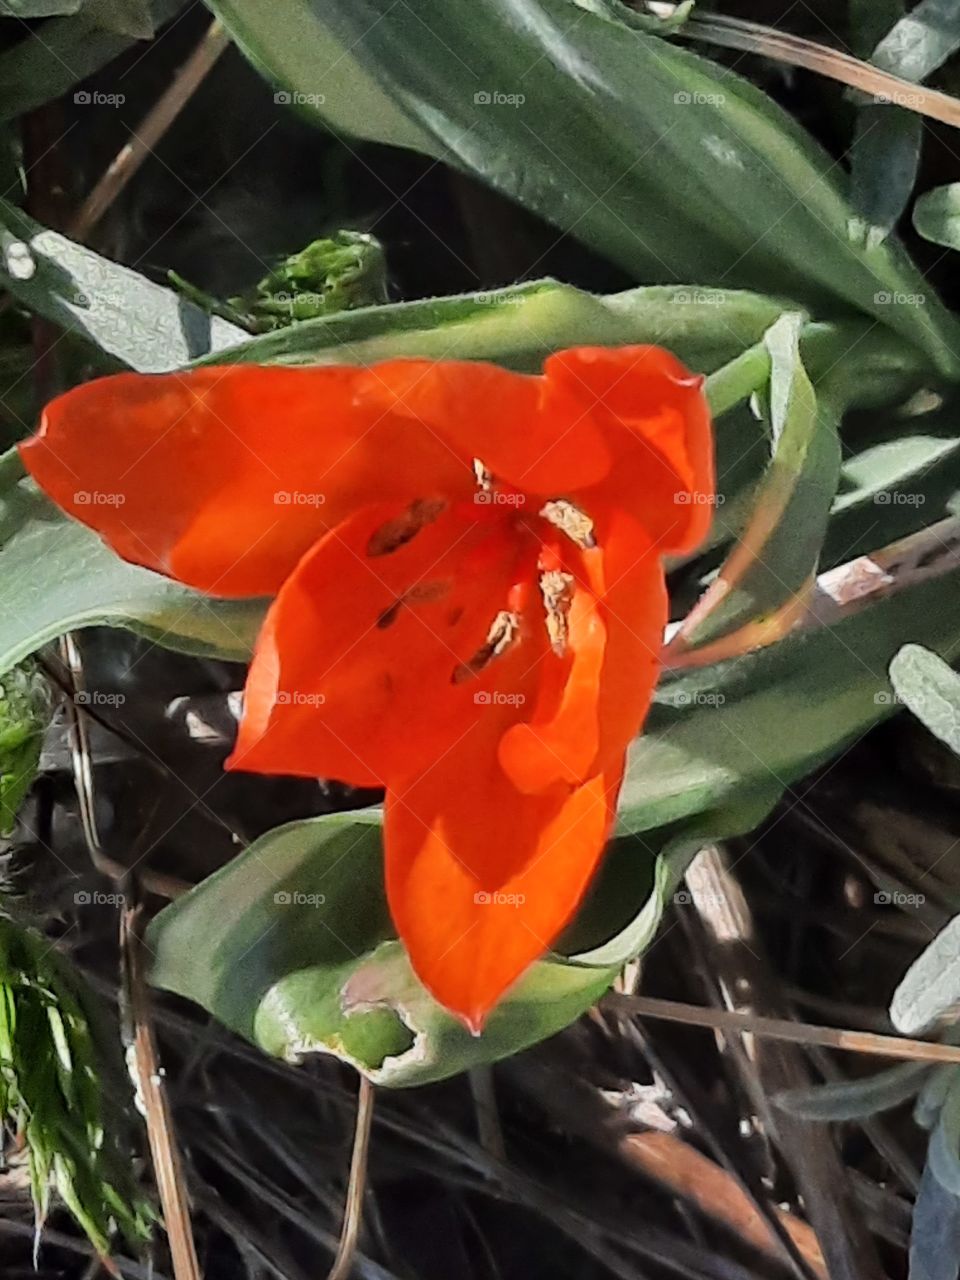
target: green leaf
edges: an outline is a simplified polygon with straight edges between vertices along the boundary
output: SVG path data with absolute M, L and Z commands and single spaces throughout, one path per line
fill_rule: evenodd
M 903 213 L 917 179 L 923 130 L 922 119 L 916 112 L 893 105 L 867 104 L 860 107 L 851 158 L 851 196 L 859 217 L 852 226 L 852 234 L 863 236 L 868 245 L 880 241 L 890 232 Z M 876 46 L 869 59 L 874 65 L 907 81 L 919 83 L 941 65 L 960 44 L 960 12 L 953 0 L 921 0 L 907 16 L 898 0 L 886 8 L 897 13 L 897 19 Z M 883 4 L 873 6 L 875 12 L 868 20 L 863 13 L 852 15 L 861 29 L 884 18 Z
M 600 995 L 612 979 L 612 970 L 584 968 L 549 960 L 537 963 L 492 1016 L 482 1036 L 476 1038 L 434 1002 L 416 980 L 394 934 L 384 896 L 379 813 L 334 815 L 288 824 L 260 838 L 231 863 L 159 914 L 151 926 L 147 941 L 156 956 L 151 981 L 199 1003 L 228 1026 L 277 1056 L 296 1062 L 310 1052 L 334 1052 L 381 1084 L 421 1084 L 514 1052 L 562 1028 Z
M 889 235 L 903 214 L 914 188 L 918 174 L 923 133 L 922 119 L 917 113 L 896 106 L 871 103 L 860 107 L 851 154 L 851 199 L 855 212 L 850 224 L 850 236 L 868 246 L 879 244 Z
M 903 647 L 896 655 L 890 665 L 890 678 L 898 697 L 929 730 L 960 756 L 960 676 L 946 663 L 935 654 L 917 644 L 910 644 Z
M 50 698 L 47 684 L 31 663 L 4 673 L 0 684 L 0 834 L 7 834 L 12 827 L 19 808 L 36 775 L 44 733 L 50 720 Z
M 949 1013 L 960 1000 L 960 916 L 955 916 L 911 965 L 895 991 L 890 1008 L 890 1017 L 895 1027 L 904 1035 L 912 1036 L 921 1034 L 933 1027 L 939 1019 Z
M 27 36 L 0 55 L 0 120 L 11 120 L 61 96 L 78 83 L 110 63 L 130 46 L 132 33 L 118 34 L 117 30 L 104 28 L 102 11 L 89 2 L 71 16 L 53 18 L 44 24 L 42 38 Z M 186 0 L 151 0 L 149 7 L 151 25 L 155 29 L 169 21 L 186 5 Z
M 709 290 L 694 287 L 645 287 L 601 297 L 549 279 L 480 293 L 363 308 L 311 320 L 248 340 L 224 353 L 204 358 L 200 363 L 231 362 L 299 364 L 334 362 L 367 363 L 399 357 L 486 359 L 519 369 L 539 369 L 545 357 L 557 349 L 579 344 L 613 345 L 650 342 L 666 346 L 696 370 L 714 370 L 757 342 L 783 309 L 777 300 L 746 292 Z
M 169 289 L 152 283 L 136 272 L 109 261 L 54 232 L 45 229 L 15 207 L 0 199 L 0 284 L 33 311 L 95 344 L 101 352 L 142 372 L 170 371 L 205 353 L 219 349 L 246 337 L 244 331 L 204 312 Z
M 213 0 L 213 7 L 255 62 L 321 122 L 356 136 L 413 147 L 471 173 L 609 257 L 641 281 L 689 279 L 778 292 L 820 308 L 859 308 L 923 348 L 944 371 L 956 371 L 957 324 L 937 302 L 897 245 L 855 245 L 847 234 L 852 209 L 844 197 L 835 163 L 771 100 L 735 73 L 631 25 L 627 10 L 594 13 L 570 0 L 488 0 L 483 5 L 426 0 L 414 7 L 385 0 L 287 0 L 282 9 L 266 0 Z
M 783 315 L 765 335 L 764 342 L 770 354 L 769 418 L 772 450 L 771 462 L 754 496 L 750 519 L 724 565 L 680 631 L 685 648 L 692 648 L 766 618 L 797 595 L 810 581 L 817 566 L 838 481 L 840 457 L 836 410 L 828 401 L 818 406 L 816 395 L 800 357 L 799 345 L 803 316 L 795 313 Z M 718 522 L 725 524 L 721 507 Z
M 4 609 L 0 615 L 0 674 L 66 630 L 101 624 L 126 627 L 147 635 L 158 643 L 187 652 L 246 661 L 265 609 L 263 600 L 221 600 L 204 596 L 147 570 L 123 562 L 88 529 L 64 515 L 23 476 L 16 453 L 0 458 L 0 580 L 3 584 Z
M 921 195 L 914 205 L 913 222 L 918 233 L 926 239 L 936 244 L 955 249 L 960 248 L 960 183 L 952 183 L 934 189 Z
M 834 504 L 822 560 L 826 568 L 915 532 L 960 508 L 960 435 L 957 431 L 955 408 L 912 418 L 893 416 L 876 432 L 876 438 L 849 454 L 841 468 L 840 490 Z
M 821 1122 L 840 1122 L 868 1118 L 901 1105 L 916 1095 L 931 1071 L 930 1063 L 907 1063 L 861 1080 L 833 1082 L 806 1088 L 783 1091 L 775 1095 L 774 1102 L 780 1108 L 799 1118 Z
M 896 587 L 824 624 L 811 619 L 772 645 L 708 666 L 664 674 L 643 734 L 632 746 L 617 819 L 621 834 L 645 831 L 709 810 L 728 810 L 760 784 L 787 787 L 897 709 L 886 672 L 895 653 L 907 640 L 918 640 L 950 659 L 960 654 L 960 567 L 946 556 L 948 570 L 905 577 Z M 875 566 L 880 579 L 899 554 L 893 550 L 891 559 Z M 931 535 L 930 546 L 943 549 L 944 544 Z

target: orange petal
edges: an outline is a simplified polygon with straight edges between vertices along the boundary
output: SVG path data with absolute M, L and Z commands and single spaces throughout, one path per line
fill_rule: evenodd
M 436 757 L 482 713 L 500 675 L 496 656 L 474 675 L 470 663 L 484 648 L 497 613 L 506 609 L 513 583 L 534 571 L 536 543 L 519 539 L 510 521 L 467 503 L 453 509 L 415 508 L 413 514 L 396 503 L 365 507 L 317 542 L 282 587 L 260 633 L 246 688 L 244 714 L 229 768 L 268 773 L 334 777 L 360 785 L 379 785 Z
M 579 578 L 569 613 L 568 658 L 559 677 L 548 663 L 540 664 L 543 677 L 531 718 L 507 728 L 498 750 L 504 770 L 521 791 L 536 793 L 560 781 L 575 784 L 612 767 L 641 730 L 659 674 L 664 629 L 668 618 L 668 600 L 660 555 L 643 526 L 626 513 L 617 509 L 603 512 L 596 526 L 600 543 L 590 551 L 570 551 L 564 564 Z
M 669 616 L 669 602 L 659 549 L 652 543 L 645 527 L 626 511 L 614 509 L 597 522 L 598 547 L 571 557 L 571 566 L 579 560 L 578 574 L 597 598 L 606 636 L 602 667 L 597 685 L 598 753 L 593 768 L 607 770 L 621 758 L 626 747 L 641 731 L 661 670 L 663 635 Z
M 375 374 L 351 367 L 293 368 L 236 365 L 155 376 L 121 374 L 79 386 L 47 405 L 38 435 L 20 446 L 23 461 L 40 485 L 65 511 L 97 530 L 121 556 L 219 596 L 272 594 L 314 541 L 364 502 L 449 493 L 470 494 L 474 481 L 471 457 L 460 457 L 444 439 L 365 391 Z
M 492 364 L 449 361 L 435 363 L 425 377 L 419 361 L 395 361 L 375 367 L 385 401 L 443 436 L 459 454 L 480 459 L 493 475 L 522 491 L 550 497 L 602 480 L 610 469 L 611 454 L 603 433 L 589 410 L 556 387 L 551 378 L 514 373 Z
M 597 772 L 595 765 L 600 743 L 598 691 L 604 660 L 606 633 L 597 601 L 586 588 L 577 588 L 570 606 L 568 617 L 567 658 L 562 664 L 545 662 L 536 705 L 531 710 L 531 718 L 508 728 L 498 746 L 499 761 L 516 788 L 529 794 L 544 791 L 558 782 L 578 785 Z
M 388 788 L 385 817 L 385 852 L 388 895 L 394 920 L 418 976 L 434 997 L 478 1034 L 489 1011 L 525 970 L 549 948 L 577 907 L 599 861 L 612 824 L 621 776 L 619 768 L 572 790 L 560 784 L 544 795 L 524 795 L 515 789 L 497 762 L 496 744 L 504 726 L 492 707 L 489 723 L 480 719 L 423 774 Z
M 709 527 L 713 511 L 714 479 L 713 447 L 709 411 L 702 388 L 703 378 L 690 373 L 673 355 L 657 346 L 577 348 L 557 353 L 547 360 L 543 373 L 602 428 L 613 459 L 609 476 L 598 484 L 586 479 L 575 497 L 594 518 L 601 506 L 620 506 L 635 515 L 663 553 L 689 552 L 701 542 Z

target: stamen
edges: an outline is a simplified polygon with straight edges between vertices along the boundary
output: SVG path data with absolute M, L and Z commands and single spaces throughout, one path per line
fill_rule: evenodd
M 596 546 L 593 521 L 575 504 L 566 499 L 549 500 L 541 510 L 539 514 L 563 533 L 582 550 L 589 550 Z
M 484 492 L 491 492 L 493 485 L 493 475 L 485 466 L 479 458 L 473 458 L 473 468 L 477 485 L 480 490 Z
M 518 614 L 504 610 L 497 614 L 490 628 L 485 642 L 468 662 L 459 664 L 453 672 L 452 683 L 458 684 L 477 675 L 492 661 L 506 650 L 512 644 L 519 631 L 520 619 Z
M 574 579 L 573 575 L 559 570 L 550 570 L 540 574 L 540 585 L 546 616 L 547 633 L 554 653 L 562 657 L 566 651 L 569 634 L 569 622 L 568 617 L 573 595 Z
M 376 557 L 393 553 L 409 542 L 427 525 L 436 520 L 445 508 L 446 504 L 442 498 L 422 498 L 414 501 L 406 511 L 399 516 L 386 522 L 371 535 L 367 545 L 367 556 Z

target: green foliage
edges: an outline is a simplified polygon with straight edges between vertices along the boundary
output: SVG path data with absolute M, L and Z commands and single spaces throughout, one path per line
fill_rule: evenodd
M 12 826 L 21 802 L 32 784 L 39 760 L 43 734 L 48 724 L 50 699 L 47 684 L 31 662 L 8 670 L 0 680 L 0 834 L 8 832 Z
M 208 313 L 217 315 L 253 334 L 272 332 L 306 320 L 385 302 L 387 298 L 386 263 L 382 247 L 374 237 L 365 233 L 339 231 L 334 236 L 314 241 L 303 250 L 289 257 L 259 281 L 250 295 L 233 297 L 222 303 L 198 290 L 171 271 L 170 278 L 173 285 Z
M 133 1185 L 117 1088 L 123 1078 L 118 1055 L 90 1007 L 90 999 L 44 938 L 0 915 L 0 1118 L 13 1135 L 25 1144 L 38 1223 L 43 1223 L 55 1196 L 65 1204 L 100 1253 L 105 1255 L 117 1230 L 132 1241 L 146 1238 L 152 1213 Z
M 383 0 L 288 0 L 281 11 L 269 0 L 212 0 L 212 5 L 250 58 L 304 110 L 338 132 L 412 148 L 458 166 L 587 243 L 641 281 L 691 280 L 787 295 L 829 314 L 852 307 L 869 314 L 922 348 L 944 372 L 957 373 L 957 328 L 892 239 L 864 244 L 848 234 L 853 210 L 842 192 L 835 163 L 770 99 L 732 72 L 631 24 L 627 8 L 578 4 L 573 0 L 426 0 L 416 8 Z M 469 65 L 458 50 L 469 47 Z

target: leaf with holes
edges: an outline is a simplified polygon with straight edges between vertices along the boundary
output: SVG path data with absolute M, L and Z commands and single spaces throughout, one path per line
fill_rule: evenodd
M 155 955 L 152 982 L 198 1002 L 229 1027 L 291 1062 L 313 1052 L 333 1052 L 378 1082 L 397 1086 L 423 1083 L 508 1055 L 562 1028 L 603 993 L 614 972 L 548 960 L 538 963 L 495 1011 L 481 1037 L 475 1037 L 434 1002 L 415 979 L 391 925 L 384 896 L 379 813 L 333 815 L 289 824 L 266 834 L 230 864 L 162 912 L 151 925 L 148 941 Z

